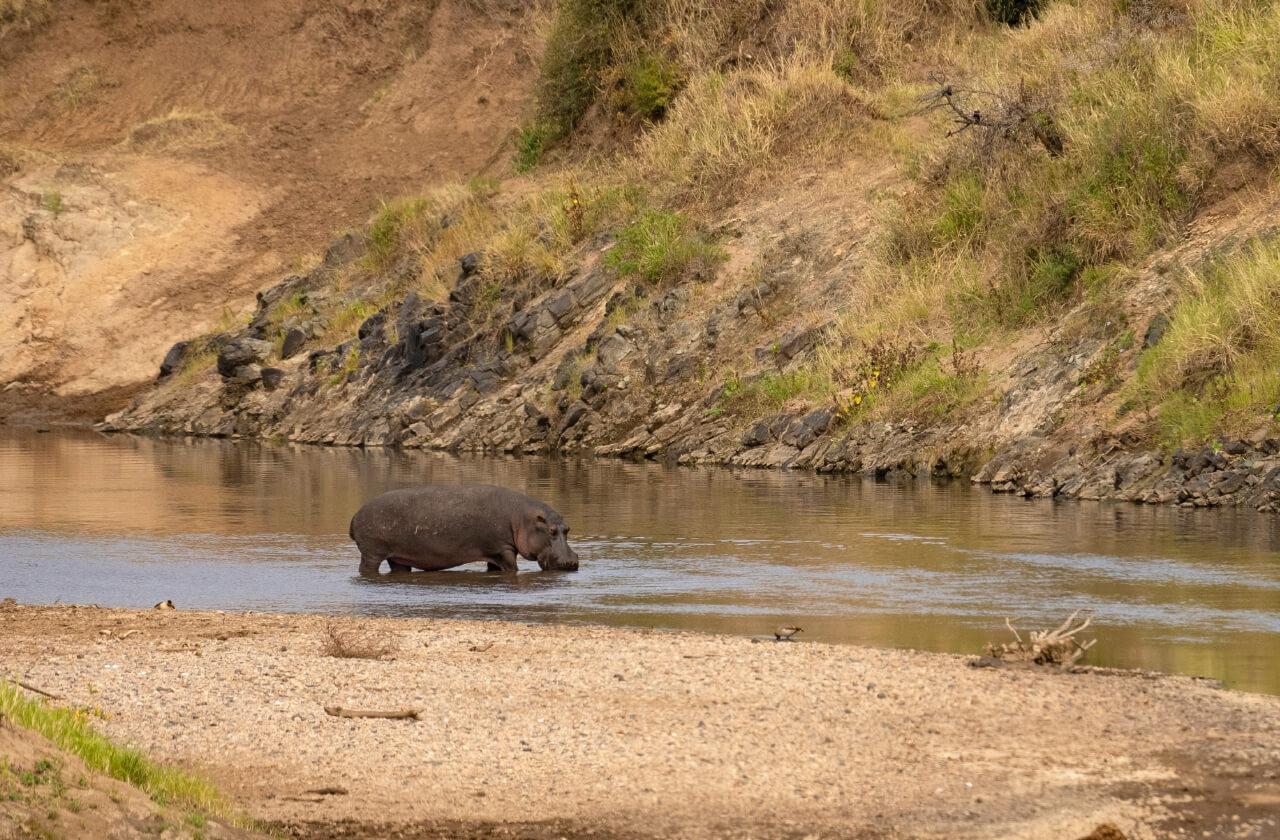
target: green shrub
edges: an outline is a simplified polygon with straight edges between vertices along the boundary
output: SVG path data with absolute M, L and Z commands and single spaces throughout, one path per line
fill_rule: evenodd
M 694 230 L 686 218 L 679 213 L 663 210 L 647 210 L 639 218 L 619 232 L 616 246 L 605 255 L 605 264 L 624 276 L 635 276 L 650 284 L 663 284 L 698 271 L 708 269 L 727 258 L 723 250 Z
M 513 163 L 517 173 L 524 173 L 535 167 L 540 161 L 547 147 L 560 136 L 560 132 L 553 124 L 543 121 L 535 121 L 519 129 L 516 140 L 516 150 Z
M 383 202 L 369 227 L 366 249 L 366 263 L 372 268 L 384 268 L 400 250 L 407 233 L 421 224 L 432 203 L 423 197 L 397 199 L 391 202 Z
M 599 88 L 601 72 L 613 58 L 613 34 L 620 21 L 633 10 L 636 0 L 559 0 L 542 59 L 536 95 L 538 121 L 545 126 L 540 131 L 543 137 L 538 150 L 564 136 L 575 127 L 594 99 Z
M 993 21 L 1011 26 L 1015 26 L 1028 23 L 1037 16 L 1044 5 L 1044 0 L 985 0 L 985 7 L 988 15 Z
M 662 119 L 680 87 L 680 75 L 678 65 L 658 53 L 645 52 L 628 62 L 622 73 L 623 88 L 622 103 L 624 110 L 644 119 L 654 121 Z

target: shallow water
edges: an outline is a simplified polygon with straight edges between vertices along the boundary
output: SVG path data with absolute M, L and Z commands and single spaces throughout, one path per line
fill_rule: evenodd
M 589 622 L 761 634 L 786 621 L 803 625 L 805 639 L 971 653 L 1005 635 L 1004 616 L 1020 616 L 1025 627 L 1055 624 L 1077 607 L 1093 608 L 1099 642 L 1090 662 L 1217 677 L 1238 688 L 1280 693 L 1280 520 L 1253 513 L 1024 500 L 998 496 L 960 484 L 889 485 L 848 477 L 594 461 L 458 457 L 430 453 L 300 447 L 214 440 L 163 440 L 82 432 L 0 429 L 0 595 L 28 603 L 88 603 L 139 608 L 170 597 L 181 607 Z M 544 499 L 566 515 L 583 562 L 577 574 L 528 572 L 510 581 L 466 569 L 373 581 L 356 576 L 358 554 L 346 536 L 350 516 L 364 500 L 386 489 L 426 482 L 502 483 Z

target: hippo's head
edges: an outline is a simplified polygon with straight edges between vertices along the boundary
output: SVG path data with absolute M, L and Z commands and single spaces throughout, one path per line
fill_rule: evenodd
M 543 570 L 577 571 L 579 564 L 578 554 L 567 543 L 568 527 L 561 516 L 552 510 L 534 512 L 532 526 L 524 531 L 523 538 L 526 544 L 519 546 L 521 554 L 536 561 Z

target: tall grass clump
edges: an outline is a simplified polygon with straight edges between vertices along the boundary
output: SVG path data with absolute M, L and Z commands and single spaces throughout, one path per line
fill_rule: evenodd
M 633 276 L 650 285 L 662 285 L 709 270 L 725 259 L 726 255 L 721 248 L 698 232 L 685 216 L 671 211 L 650 209 L 644 212 L 633 222 L 619 230 L 616 246 L 605 255 L 605 264 L 623 276 Z
M 89 768 L 125 782 L 143 791 L 159 804 L 215 815 L 232 816 L 229 805 L 214 787 L 207 782 L 180 770 L 164 766 L 148 759 L 139 751 L 118 746 L 93 730 L 84 711 L 53 707 L 23 695 L 18 687 L 0 679 L 0 716 L 47 738 L 56 746 L 81 758 Z
M 1047 148 L 1031 131 L 996 134 L 976 128 L 946 143 L 889 229 L 887 254 L 903 276 L 932 275 L 937 284 L 955 288 L 953 318 L 969 330 L 992 324 L 1015 328 L 1044 319 L 1081 293 L 1081 279 L 1101 266 L 1132 265 L 1172 238 L 1195 212 L 1217 165 L 1245 154 L 1270 167 L 1280 152 L 1280 103 L 1264 92 L 1280 83 L 1280 8 L 1274 5 L 1246 5 L 1210 2 L 1192 7 L 1186 21 L 1100 50 L 1092 44 L 1128 26 L 1114 7 L 1099 3 L 1049 6 L 1034 27 L 973 35 L 964 51 L 986 55 L 999 46 L 1006 54 L 980 69 L 971 87 L 995 91 L 1000 97 L 974 98 L 968 103 L 994 111 L 1015 100 L 1037 120 L 1053 126 L 1061 150 Z M 959 254 L 975 264 L 983 281 L 965 289 L 952 283 L 947 270 Z
M 700 198 L 726 194 L 725 188 L 733 186 L 732 194 L 769 175 L 784 161 L 810 163 L 838 149 L 850 149 L 868 110 L 849 85 L 836 75 L 829 62 L 792 61 L 785 64 L 728 73 L 706 73 L 694 79 L 675 101 L 664 122 L 654 127 L 641 143 L 638 162 L 640 179 L 669 185 L 689 197 Z
M 1199 274 L 1189 274 L 1182 296 L 1171 314 L 1169 328 L 1159 342 L 1140 356 L 1136 384 L 1139 399 L 1154 410 L 1161 438 L 1168 446 L 1204 442 L 1219 430 L 1247 430 L 1266 419 L 1275 420 L 1280 401 L 1280 277 L 1280 238 L 1259 242 Z

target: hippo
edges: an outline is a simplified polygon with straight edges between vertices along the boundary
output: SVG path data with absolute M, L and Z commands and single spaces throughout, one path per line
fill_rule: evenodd
M 514 490 L 490 485 L 428 485 L 386 492 L 365 504 L 352 518 L 348 534 L 361 551 L 360 573 L 377 574 L 384 559 L 392 571 L 441 570 L 479 561 L 487 562 L 489 572 L 516 573 L 518 555 L 537 562 L 543 570 L 577 571 L 580 559 L 566 541 L 569 529 L 561 515 L 546 504 Z

